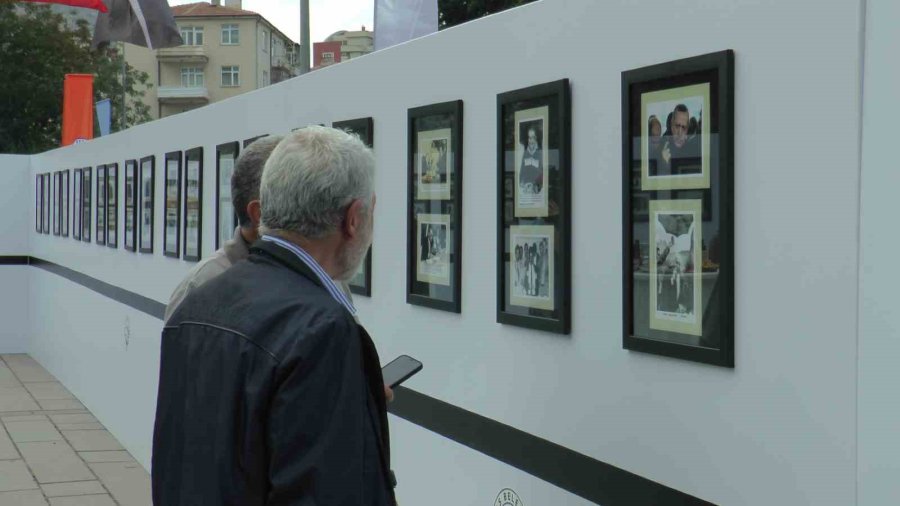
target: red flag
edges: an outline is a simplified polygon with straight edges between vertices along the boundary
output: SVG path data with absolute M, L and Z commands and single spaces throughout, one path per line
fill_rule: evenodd
M 26 1 L 33 2 L 50 3 L 61 4 L 76 7 L 80 7 L 94 9 L 104 13 L 108 12 L 106 5 L 100 0 L 23 0 Z
M 62 147 L 78 142 L 82 142 L 93 138 L 93 74 L 66 74 L 64 84 L 64 98 L 62 124 Z

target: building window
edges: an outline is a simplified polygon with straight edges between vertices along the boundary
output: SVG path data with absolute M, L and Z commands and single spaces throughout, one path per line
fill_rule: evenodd
M 226 24 L 222 26 L 222 36 L 221 43 L 224 45 L 235 45 L 239 44 L 239 25 L 235 24 Z
M 240 86 L 239 73 L 239 66 L 222 66 L 222 87 L 235 87 Z
M 181 79 L 182 87 L 187 88 L 198 88 L 204 86 L 204 76 L 203 69 L 198 67 L 181 67 Z
M 262 34 L 262 40 L 261 47 L 262 45 L 262 50 L 265 54 L 269 52 L 269 32 L 263 29 Z
M 323 52 L 322 55 L 321 60 L 321 64 L 324 65 L 329 65 L 334 63 L 334 53 L 332 52 Z
M 181 27 L 180 32 L 185 45 L 192 46 L 199 46 L 203 45 L 203 27 L 198 27 L 188 26 L 186 27 Z

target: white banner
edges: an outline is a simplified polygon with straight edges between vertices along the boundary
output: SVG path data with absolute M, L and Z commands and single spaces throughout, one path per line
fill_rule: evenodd
M 437 0 L 375 0 L 374 18 L 375 28 L 375 51 L 379 50 L 436 32 L 438 27 L 438 9 Z

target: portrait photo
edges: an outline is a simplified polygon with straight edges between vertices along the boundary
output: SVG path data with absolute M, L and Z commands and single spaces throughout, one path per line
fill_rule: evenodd
M 417 226 L 417 262 L 416 277 L 417 281 L 449 286 L 451 282 L 450 254 L 451 250 L 450 224 L 451 214 L 418 214 L 416 218 Z
M 650 202 L 650 309 L 650 328 L 692 335 L 702 335 L 702 253 L 701 249 L 702 205 L 701 200 L 655 200 Z
M 180 201 L 180 160 L 175 158 L 167 158 L 165 170 L 165 185 L 164 208 L 165 212 L 164 229 L 165 233 L 164 238 L 164 255 L 169 256 L 178 257 L 179 253 L 179 239 L 180 217 L 179 207 Z
M 643 190 L 657 190 L 699 188 L 708 188 L 710 172 L 710 83 L 693 85 L 650 92 L 641 94 L 641 129 L 640 146 L 642 185 Z
M 106 244 L 106 212 L 107 208 L 106 197 L 107 188 L 106 175 L 106 165 L 101 165 L 97 167 L 96 186 L 96 234 L 95 239 L 98 244 Z
M 450 182 L 452 162 L 451 141 L 451 129 L 445 128 L 435 130 L 421 131 L 417 133 L 416 172 L 416 199 L 423 200 L 450 200 Z
M 510 260 L 509 264 L 510 274 L 510 302 L 515 305 L 548 310 L 555 309 L 554 291 L 554 228 L 551 224 L 539 226 L 510 226 Z
M 141 159 L 140 164 L 140 178 L 138 210 L 138 221 L 140 229 L 139 236 L 139 251 L 143 253 L 153 253 L 153 235 L 154 185 L 155 159 L 152 155 Z
M 188 158 L 186 164 L 185 203 L 185 221 L 184 230 L 185 236 L 184 249 L 184 258 L 199 260 L 200 254 L 200 231 L 201 209 L 201 164 L 199 159 L 194 159 Z
M 549 213 L 549 193 L 548 189 L 549 167 L 548 141 L 549 135 L 549 108 L 544 106 L 536 108 L 516 111 L 514 117 L 515 131 L 515 180 L 514 184 L 515 196 L 515 217 L 546 217 Z

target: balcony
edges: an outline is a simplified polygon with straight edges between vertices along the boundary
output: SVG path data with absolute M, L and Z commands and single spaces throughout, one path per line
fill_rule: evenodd
M 209 93 L 207 87 L 192 87 L 170 86 L 160 86 L 157 90 L 157 95 L 160 102 L 165 103 L 207 103 L 209 100 Z
M 195 46 L 184 45 L 175 47 L 160 49 L 158 51 L 157 56 L 161 62 L 165 63 L 200 62 L 204 64 L 208 62 L 208 57 L 203 46 Z

